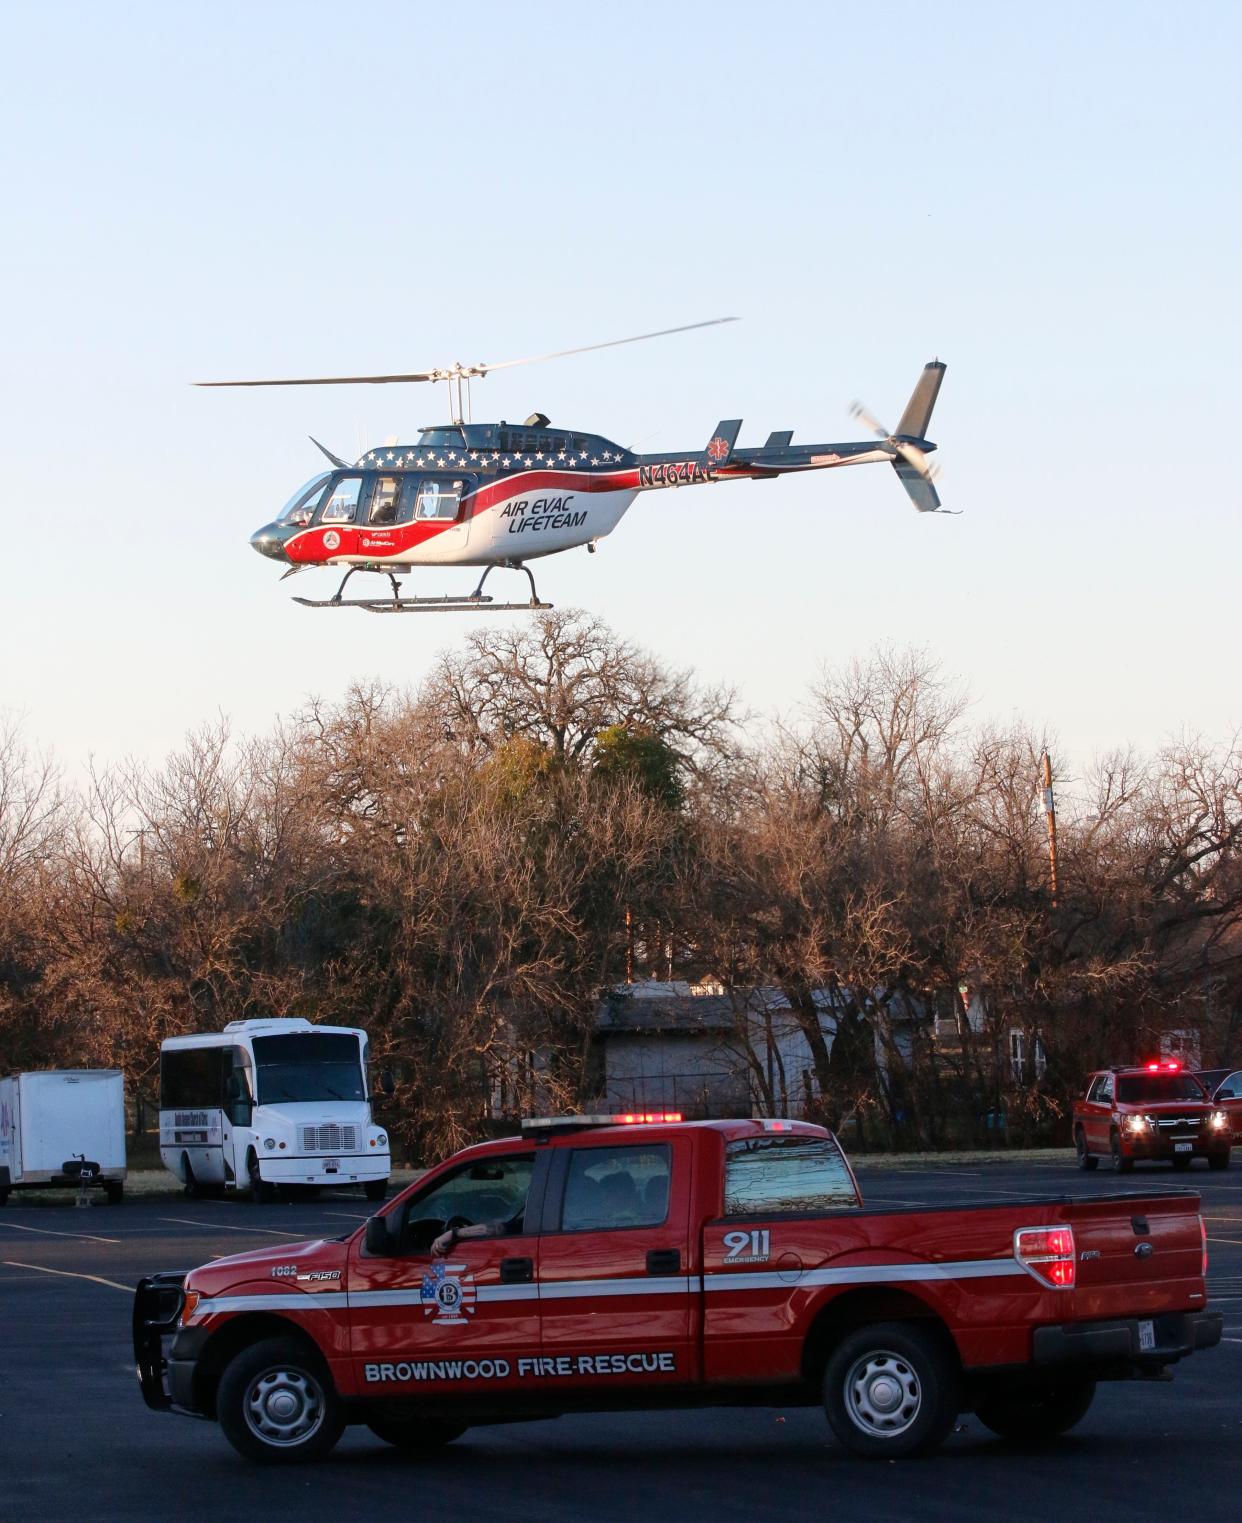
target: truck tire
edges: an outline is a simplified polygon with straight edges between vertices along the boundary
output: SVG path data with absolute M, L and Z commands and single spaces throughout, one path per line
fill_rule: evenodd
M 269 1203 L 276 1199 L 276 1187 L 262 1179 L 257 1156 L 252 1149 L 247 1158 L 247 1171 L 251 1200 L 255 1203 Z
M 408 1453 L 431 1453 L 443 1448 L 466 1432 L 467 1425 L 443 1421 L 377 1416 L 367 1419 L 366 1426 L 380 1439 Z
M 374 1202 L 383 1201 L 386 1197 L 388 1189 L 388 1179 L 365 1182 L 364 1187 L 365 1199 Z
M 1219 1171 L 1227 1169 L 1230 1165 L 1231 1151 L 1227 1149 L 1220 1152 L 1208 1155 L 1209 1168 Z
M 1115 1129 L 1110 1135 L 1110 1146 L 1112 1166 L 1115 1172 L 1122 1173 L 1132 1172 L 1134 1165 L 1134 1160 L 1123 1155 L 1121 1151 L 1119 1134 Z
M 981 1423 L 1002 1438 L 1030 1442 L 1050 1440 L 1069 1431 L 1085 1416 L 1094 1398 L 1096 1383 L 1089 1379 L 1066 1380 L 1043 1390 L 999 1394 L 976 1403 L 975 1414 Z
M 327 1454 L 338 1441 L 344 1426 L 344 1414 L 326 1365 L 314 1351 L 296 1339 L 268 1338 L 240 1351 L 224 1369 L 215 1401 L 218 1420 L 227 1439 L 242 1456 L 263 1463 L 283 1464 L 317 1459 Z
M 109 1181 L 104 1184 L 106 1202 L 110 1206 L 115 1206 L 123 1203 L 124 1195 L 124 1183 L 119 1181 Z
M 1081 1171 L 1091 1171 L 1096 1169 L 1098 1165 L 1098 1158 L 1090 1153 L 1087 1146 L 1083 1129 L 1079 1126 L 1075 1131 L 1074 1137 L 1077 1166 Z
M 0 1207 L 3 1207 L 7 1202 L 10 1191 L 6 1187 L 5 1189 L 0 1189 Z
M 860 1328 L 846 1336 L 830 1355 L 825 1373 L 823 1391 L 826 1416 L 838 1440 L 854 1453 L 867 1458 L 894 1459 L 928 1453 L 944 1442 L 960 1409 L 958 1371 L 936 1335 L 913 1323 L 889 1322 Z

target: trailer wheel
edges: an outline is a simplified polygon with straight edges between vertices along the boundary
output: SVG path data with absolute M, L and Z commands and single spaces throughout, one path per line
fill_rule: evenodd
M 376 1416 L 366 1420 L 366 1427 L 380 1439 L 408 1453 L 431 1453 L 443 1448 L 466 1432 L 467 1425 L 444 1421 Z
M 1066 1381 L 1041 1390 L 1000 1394 L 979 1402 L 974 1412 L 981 1423 L 1002 1438 L 1031 1442 L 1046 1441 L 1068 1432 L 1085 1416 L 1092 1403 L 1096 1388 L 1096 1381 L 1079 1379 Z
M 894 1459 L 928 1453 L 940 1445 L 951 1430 L 960 1407 L 958 1375 L 952 1359 L 936 1336 L 913 1323 L 881 1323 L 859 1329 L 844 1338 L 830 1356 L 824 1378 L 824 1402 L 827 1418 L 838 1440 L 854 1453 L 869 1458 Z
M 225 1368 L 216 1396 L 217 1418 L 228 1440 L 244 1457 L 264 1463 L 291 1463 L 323 1457 L 336 1445 L 344 1426 L 344 1415 L 326 1366 L 314 1351 L 294 1339 L 270 1338 L 242 1350 Z
M 124 1197 L 124 1183 L 117 1181 L 106 1181 L 104 1187 L 106 1200 L 108 1205 L 113 1206 L 122 1204 Z
M 1098 1165 L 1098 1158 L 1090 1153 L 1087 1147 L 1083 1127 L 1077 1127 L 1074 1136 L 1077 1166 L 1081 1171 L 1091 1171 L 1096 1169 Z
M 1125 1173 L 1133 1171 L 1134 1159 L 1122 1155 L 1119 1134 L 1115 1129 L 1110 1135 L 1110 1146 L 1112 1166 L 1115 1172 Z

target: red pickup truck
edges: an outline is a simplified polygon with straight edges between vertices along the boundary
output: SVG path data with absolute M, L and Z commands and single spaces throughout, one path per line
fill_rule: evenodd
M 1098 1071 L 1090 1076 L 1084 1095 L 1073 1107 L 1073 1136 L 1080 1169 L 1096 1169 L 1100 1155 L 1109 1159 L 1116 1172 L 1130 1172 L 1136 1160 L 1165 1160 L 1176 1169 L 1188 1169 L 1195 1157 L 1206 1157 L 1211 1168 L 1221 1170 L 1229 1166 L 1232 1142 L 1231 1119 L 1226 1107 L 1214 1104 L 1197 1077 L 1183 1069 L 1179 1060 L 1171 1059 Z
M 925 1452 L 940 1444 L 964 1409 L 1002 1436 L 1047 1437 L 1068 1430 L 1086 1413 L 1098 1379 L 1159 1378 L 1179 1359 L 1220 1342 L 1221 1316 L 1205 1308 L 1206 1241 L 1197 1196 L 1186 1192 L 878 1211 L 864 1207 L 853 1172 L 832 1134 L 809 1123 L 753 1119 L 692 1123 L 638 1116 L 529 1123 L 520 1138 L 475 1145 L 443 1162 L 350 1235 L 221 1258 L 188 1273 L 154 1274 L 137 1286 L 133 1323 L 139 1382 L 149 1406 L 214 1417 L 238 1451 L 254 1460 L 287 1461 L 324 1455 L 351 1421 L 408 1450 L 432 1450 L 474 1426 L 593 1410 L 822 1403 L 837 1438 L 859 1455 L 889 1458 Z

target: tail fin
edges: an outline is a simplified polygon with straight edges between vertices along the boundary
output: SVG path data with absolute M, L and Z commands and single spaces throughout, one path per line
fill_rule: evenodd
M 896 429 L 896 435 L 920 440 L 927 437 L 927 431 L 946 367 L 944 363 L 934 360 L 926 365 L 913 391 Z
M 940 501 L 933 482 L 914 466 L 903 459 L 899 458 L 892 462 L 894 468 L 916 509 L 921 512 L 935 512 L 940 510 Z

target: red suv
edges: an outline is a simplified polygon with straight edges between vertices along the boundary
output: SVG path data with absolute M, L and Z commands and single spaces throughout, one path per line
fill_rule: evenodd
M 1160 1060 L 1139 1066 L 1110 1068 L 1091 1075 L 1084 1097 L 1073 1105 L 1073 1133 L 1079 1168 L 1086 1170 L 1096 1169 L 1100 1156 L 1109 1157 L 1118 1173 L 1130 1171 L 1136 1159 L 1169 1160 L 1175 1169 L 1187 1169 L 1195 1157 L 1206 1157 L 1212 1169 L 1224 1169 L 1229 1165 L 1232 1136 L 1229 1112 L 1213 1104 L 1202 1084 L 1176 1060 Z

